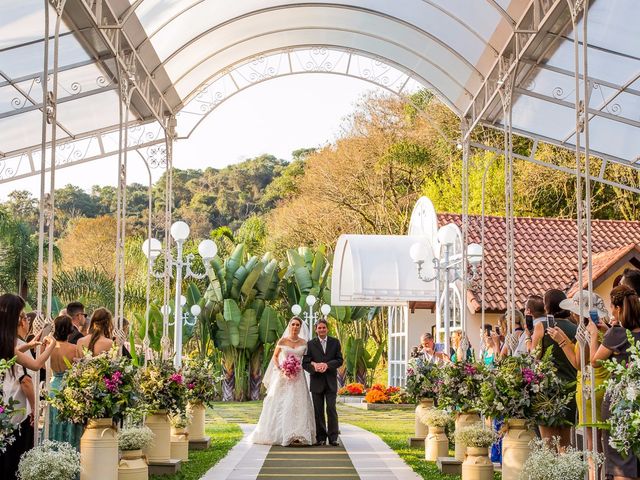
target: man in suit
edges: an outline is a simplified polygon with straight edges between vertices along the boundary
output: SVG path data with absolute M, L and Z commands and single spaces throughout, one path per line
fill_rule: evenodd
M 68 342 L 73 344 L 77 344 L 77 341 L 85 335 L 83 332 L 87 323 L 87 315 L 84 310 L 84 305 L 79 302 L 70 302 L 66 308 L 66 314 L 71 317 L 74 328 L 72 333 L 69 335 Z
M 328 439 L 331 446 L 338 446 L 339 427 L 336 407 L 337 389 L 337 370 L 343 363 L 343 359 L 339 340 L 328 336 L 328 326 L 326 320 L 320 319 L 317 324 L 316 329 L 317 337 L 309 341 L 307 351 L 303 359 L 303 368 L 310 373 L 310 389 L 313 401 L 316 427 L 316 445 L 324 445 Z M 325 403 L 328 422 L 328 430 L 325 418 Z

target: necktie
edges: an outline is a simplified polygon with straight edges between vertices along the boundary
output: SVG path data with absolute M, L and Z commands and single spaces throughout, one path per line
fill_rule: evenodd
M 326 339 L 322 339 L 324 340 L 321 340 L 322 350 L 323 348 L 323 353 L 326 353 Z

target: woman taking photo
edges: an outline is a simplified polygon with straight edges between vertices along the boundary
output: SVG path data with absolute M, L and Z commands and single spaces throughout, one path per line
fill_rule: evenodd
M 61 315 L 55 319 L 54 324 L 55 328 L 54 333 L 54 337 L 57 342 L 56 347 L 52 353 L 50 363 L 53 374 L 51 381 L 51 391 L 56 391 L 60 389 L 62 383 L 62 379 L 67 369 L 67 362 L 72 363 L 78 358 L 76 345 L 69 343 L 68 338 L 73 333 L 74 329 L 71 317 L 67 315 Z M 57 416 L 58 412 L 56 408 L 49 406 L 49 439 L 53 440 L 66 442 L 79 449 L 80 441 L 83 431 L 82 425 L 58 420 Z
M 98 308 L 93 313 L 91 320 L 90 334 L 78 340 L 77 345 L 78 356 L 81 357 L 85 355 L 85 350 L 88 350 L 92 356 L 96 356 L 103 352 L 108 351 L 112 348 L 113 344 L 112 338 L 113 328 L 112 315 L 110 311 L 105 308 Z
M 609 329 L 604 335 L 600 345 L 598 335 L 598 328 L 592 321 L 588 326 L 590 337 L 591 365 L 597 368 L 603 360 L 612 359 L 618 363 L 626 364 L 629 360 L 628 348 L 631 347 L 626 334 L 630 331 L 636 342 L 640 342 L 640 300 L 635 290 L 625 285 L 620 285 L 611 291 L 611 300 L 612 314 L 620 326 L 615 326 Z M 615 480 L 633 480 L 640 477 L 640 460 L 632 454 L 626 457 L 623 456 L 609 444 L 609 436 L 607 431 L 603 431 L 603 438 L 605 454 L 605 474 Z M 609 398 L 605 395 L 602 405 L 602 420 L 605 421 L 609 418 L 610 406 Z
M 26 321 L 26 316 L 24 312 L 25 302 L 21 297 L 11 294 L 0 295 L 0 358 L 8 361 L 16 356 L 16 363 L 5 375 L 2 383 L 3 389 L 3 401 L 8 402 L 10 398 L 19 401 L 15 408 L 20 409 L 18 413 L 11 417 L 11 422 L 15 425 L 14 442 L 7 446 L 6 450 L 0 454 L 0 471 L 3 479 L 15 480 L 20 456 L 33 446 L 27 435 L 23 435 L 23 431 L 28 432 L 32 421 L 31 410 L 23 384 L 29 382 L 26 370 L 39 371 L 45 364 L 56 344 L 55 340 L 49 336 L 43 339 L 42 343 L 38 341 L 38 336 L 29 343 L 19 342 L 18 331 L 20 323 Z M 45 347 L 41 354 L 34 359 L 29 350 L 41 344 Z

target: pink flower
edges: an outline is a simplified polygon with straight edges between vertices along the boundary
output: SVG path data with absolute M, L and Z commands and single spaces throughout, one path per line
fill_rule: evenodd
M 193 383 L 189 383 L 187 386 L 188 389 L 191 390 L 195 388 L 195 384 Z
M 474 366 L 469 364 L 465 364 L 464 366 L 464 370 L 465 374 L 470 375 L 475 375 L 477 372 L 477 368 Z
M 5 408 L 1 406 L 0 407 L 0 414 L 4 413 L 5 412 Z
M 524 381 L 528 384 L 534 383 L 538 383 L 540 379 L 539 378 L 537 374 L 532 370 L 528 368 L 523 368 L 522 370 L 522 374 Z
M 182 375 L 178 373 L 171 374 L 170 381 L 180 384 L 184 381 L 183 380 Z

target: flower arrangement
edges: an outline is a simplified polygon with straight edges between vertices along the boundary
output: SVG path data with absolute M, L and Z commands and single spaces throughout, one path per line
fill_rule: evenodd
M 426 425 L 430 427 L 443 428 L 447 427 L 450 421 L 451 417 L 449 413 L 443 410 L 437 409 L 426 409 L 419 419 Z
M 520 480 L 576 479 L 580 479 L 584 478 L 589 468 L 589 459 L 593 458 L 596 464 L 600 465 L 603 460 L 602 454 L 595 455 L 591 452 L 585 452 L 576 450 L 571 447 L 567 448 L 564 453 L 558 453 L 558 441 L 556 438 L 550 446 L 544 441 L 540 439 L 536 439 L 531 442 L 532 450 L 524 464 L 520 476 Z
M 384 391 L 377 389 L 371 389 L 366 392 L 365 398 L 365 403 L 388 403 L 389 398 Z
M 482 384 L 487 374 L 486 368 L 483 364 L 472 362 L 456 362 L 445 366 L 442 370 L 441 382 L 437 397 L 439 407 L 449 411 L 470 412 L 477 410 L 480 397 Z
M 154 434 L 146 425 L 141 427 L 136 427 L 121 429 L 118 434 L 118 439 L 119 449 L 123 451 L 138 450 L 143 449 L 150 445 L 154 438 Z
M 218 383 L 218 379 L 214 377 L 214 369 L 210 359 L 195 357 L 187 360 L 183 369 L 184 381 L 187 391 L 187 401 L 193 404 L 202 404 L 210 407 L 216 399 L 218 392 L 216 386 Z
M 16 427 L 11 421 L 11 417 L 16 413 L 15 405 L 20 402 L 10 399 L 5 402 L 0 395 L 0 452 L 4 452 L 7 446 L 13 443 L 15 439 L 13 434 Z M 8 370 L 17 362 L 15 357 L 8 361 L 4 359 L 0 360 L 0 387 L 2 387 L 4 376 Z
M 497 434 L 492 430 L 483 428 L 481 423 L 464 426 L 455 432 L 455 440 L 469 447 L 487 448 L 494 444 L 497 439 Z
M 338 394 L 345 396 L 356 396 L 365 394 L 365 389 L 363 384 L 357 383 L 351 383 L 339 389 Z
M 178 414 L 184 411 L 186 407 L 187 390 L 182 374 L 176 370 L 171 361 L 166 361 L 150 363 L 145 367 L 139 369 L 137 377 L 138 385 L 146 411 L 151 413 L 166 410 L 171 414 Z
M 282 374 L 285 378 L 290 379 L 290 380 L 296 378 L 299 373 L 301 372 L 302 368 L 300 360 L 294 355 L 289 354 L 285 359 L 280 366 Z
M 636 342 L 630 332 L 626 332 L 631 346 L 627 349 L 630 355 L 629 362 L 625 365 L 610 359 L 602 364 L 610 373 L 610 378 L 605 382 L 606 395 L 610 401 L 610 416 L 608 420 L 609 428 L 609 442 L 611 446 L 624 455 L 632 453 L 636 456 L 640 455 L 640 342 Z
M 490 376 L 486 376 L 482 384 L 479 408 L 485 415 L 495 418 L 518 419 L 524 419 L 534 423 L 551 426 L 563 424 L 563 412 L 571 398 L 572 392 L 566 389 L 556 374 L 556 370 L 550 359 L 551 349 L 547 350 L 541 361 L 532 356 L 522 356 L 506 357 L 501 360 Z
M 61 442 L 45 440 L 42 444 L 35 447 L 23 454 L 19 463 L 18 472 L 18 478 L 21 480 L 47 480 L 51 479 L 62 480 L 73 480 L 80 472 L 80 455 L 73 446 L 65 442 Z
M 134 368 L 129 359 L 117 356 L 117 349 L 94 356 L 87 355 L 74 364 L 70 364 L 63 378 L 60 390 L 51 392 L 50 400 L 52 405 L 58 409 L 58 419 L 84 425 L 89 419 L 106 418 L 112 418 L 117 421 L 123 418 L 136 408 L 140 399 L 136 386 Z
M 440 377 L 440 370 L 437 364 L 430 362 L 426 362 L 421 358 L 411 359 L 407 371 L 406 390 L 412 399 L 416 402 L 422 398 L 429 398 L 434 399 L 437 395 L 442 381 Z

